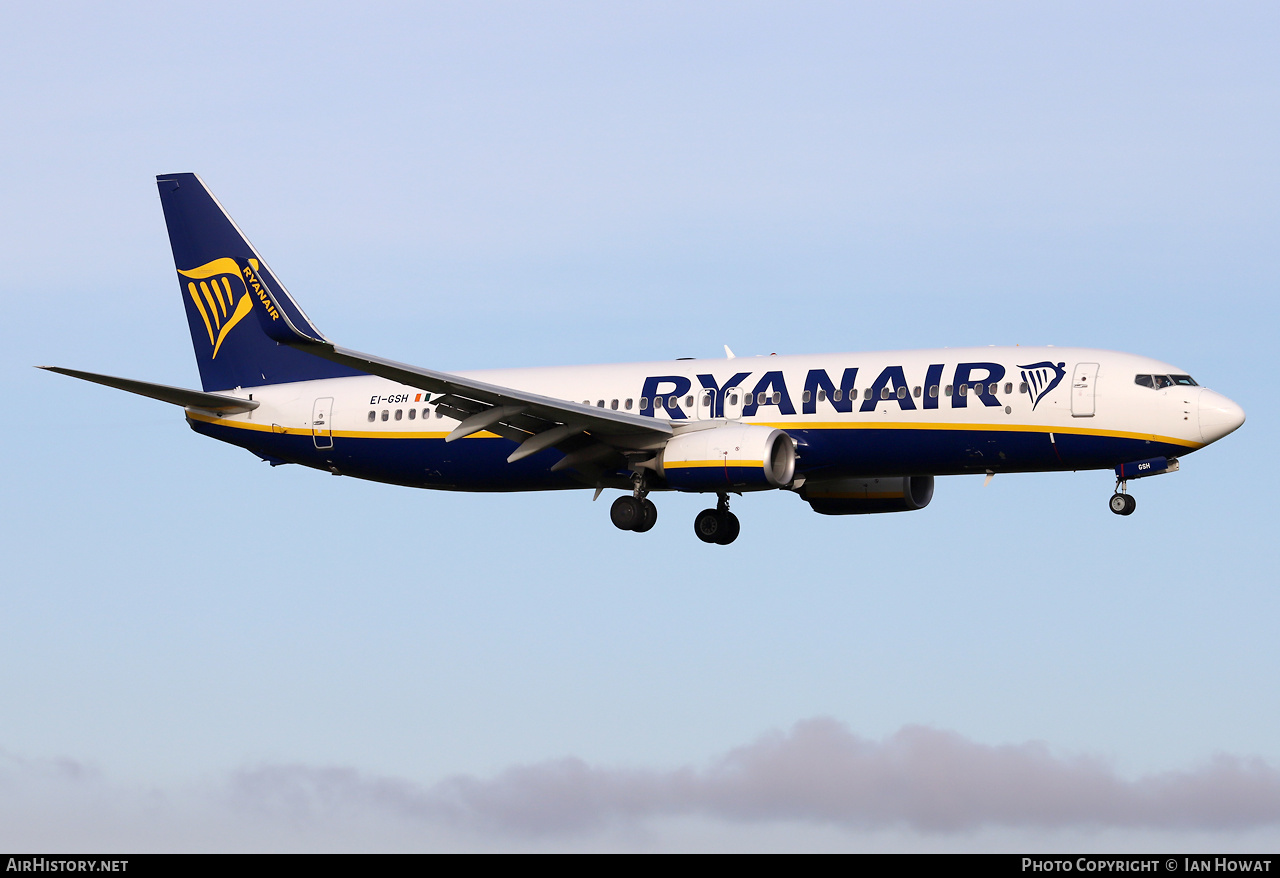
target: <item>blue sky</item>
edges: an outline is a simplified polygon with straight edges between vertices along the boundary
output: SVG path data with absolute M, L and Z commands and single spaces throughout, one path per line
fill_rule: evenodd
M 0 841 L 62 849 L 1273 849 L 1280 835 L 1274 371 L 1280 149 L 1280 13 L 1268 4 L 53 4 L 13 11 L 0 39 L 0 386 L 6 400 L 0 606 Z M 1107 473 L 941 479 L 929 509 L 914 514 L 828 520 L 789 495 L 747 497 L 735 504 L 744 535 L 730 550 L 708 549 L 690 534 L 697 497 L 661 497 L 659 526 L 645 537 L 615 532 L 589 494 L 469 496 L 406 490 L 280 467 L 194 435 L 171 407 L 30 369 L 37 363 L 195 387 L 197 380 L 153 178 L 158 172 L 198 171 L 323 330 L 342 344 L 441 369 L 974 344 L 1066 344 L 1129 350 L 1178 364 L 1245 407 L 1249 423 L 1176 473 L 1135 487 L 1140 510 L 1127 520 L 1106 512 Z M 759 753 L 791 753 L 759 784 L 753 812 L 723 806 L 726 778 L 754 778 Z M 856 798 L 865 776 L 898 765 L 918 799 Z M 803 784 L 833 764 L 851 765 L 833 811 Z M 638 805 L 580 820 L 584 789 Z M 1154 807 L 1151 789 L 1200 803 L 1176 819 Z M 950 793 L 966 817 L 941 826 L 925 812 Z M 1029 801 L 1064 805 L 1036 822 L 1019 819 Z

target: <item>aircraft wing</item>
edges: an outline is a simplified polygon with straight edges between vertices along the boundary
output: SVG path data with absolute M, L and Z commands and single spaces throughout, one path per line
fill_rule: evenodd
M 521 443 L 508 459 L 510 463 L 552 446 L 569 454 L 552 469 L 574 466 L 605 456 L 611 450 L 649 450 L 660 448 L 674 433 L 671 423 L 649 417 L 591 406 L 406 364 L 336 346 L 320 334 L 299 330 L 276 300 L 273 291 L 254 276 L 253 268 L 245 261 L 240 268 L 255 293 L 271 302 L 270 308 L 255 308 L 265 332 L 274 340 L 322 358 L 439 395 L 431 403 L 462 422 L 445 441 L 452 441 L 485 430 Z
M 431 403 L 460 413 L 464 421 L 450 438 L 459 438 L 492 426 L 506 424 L 541 432 L 537 427 L 577 427 L 569 435 L 585 432 L 604 440 L 632 440 L 619 442 L 625 447 L 659 445 L 674 433 L 669 423 L 652 418 L 556 399 L 525 391 L 466 378 L 449 373 L 426 369 L 338 347 L 329 342 L 307 339 L 286 343 L 317 356 L 439 395 Z M 542 422 L 539 426 L 531 423 L 530 419 Z M 469 418 L 475 418 L 470 426 L 465 421 Z M 491 423 L 479 423 L 494 417 Z

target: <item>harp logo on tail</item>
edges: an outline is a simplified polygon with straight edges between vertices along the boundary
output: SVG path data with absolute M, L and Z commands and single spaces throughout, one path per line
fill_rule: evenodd
M 223 257 L 191 269 L 178 271 L 184 280 L 184 286 L 202 320 L 213 350 L 211 359 L 215 359 L 225 338 L 252 310 L 253 300 L 242 277 L 241 268 L 234 259 Z M 249 263 L 257 270 L 257 260 L 250 258 Z
M 1048 360 L 1028 365 L 1020 365 L 1022 380 L 1027 384 L 1033 400 L 1033 411 L 1040 401 L 1050 393 L 1062 381 L 1065 374 L 1065 362 L 1054 364 Z

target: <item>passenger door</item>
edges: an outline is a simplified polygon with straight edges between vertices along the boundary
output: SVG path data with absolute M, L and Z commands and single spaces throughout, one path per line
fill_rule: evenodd
M 319 398 L 314 401 L 312 423 L 313 442 L 317 449 L 328 449 L 333 447 L 332 430 L 332 410 L 333 398 Z
M 1071 404 L 1073 417 L 1093 417 L 1095 413 L 1095 387 L 1099 365 L 1095 363 L 1077 363 L 1074 370 L 1072 384 L 1072 400 Z
M 698 392 L 696 399 L 696 419 L 701 420 L 713 419 L 714 415 L 714 411 L 715 391 L 704 388 Z

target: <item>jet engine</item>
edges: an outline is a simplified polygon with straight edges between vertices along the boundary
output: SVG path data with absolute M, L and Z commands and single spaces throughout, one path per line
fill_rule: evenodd
M 853 478 L 806 481 L 797 492 L 817 513 L 829 515 L 864 514 L 919 510 L 928 505 L 934 493 L 934 476 L 908 476 L 896 477 L 857 479 Z
M 779 429 L 757 425 L 733 424 L 678 434 L 670 439 L 655 461 L 657 473 L 673 488 L 691 491 L 718 491 L 778 488 L 788 485 L 794 477 L 796 457 L 794 442 L 788 434 Z

